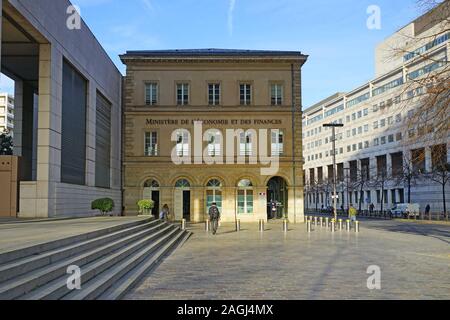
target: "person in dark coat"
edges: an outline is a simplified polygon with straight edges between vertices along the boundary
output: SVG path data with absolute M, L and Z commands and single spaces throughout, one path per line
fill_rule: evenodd
M 220 218 L 220 212 L 218 208 L 216 203 L 212 203 L 212 205 L 209 210 L 209 215 L 211 224 L 211 228 L 213 235 L 216 235 Z
M 429 217 L 431 209 L 430 205 L 428 203 L 425 209 L 425 216 Z

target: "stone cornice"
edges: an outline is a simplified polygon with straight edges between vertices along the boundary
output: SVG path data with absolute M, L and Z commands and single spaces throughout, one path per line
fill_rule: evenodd
M 304 55 L 294 57 L 290 56 L 268 57 L 246 57 L 248 56 L 236 57 L 217 56 L 211 57 L 156 57 L 134 56 L 121 55 L 120 57 L 123 63 L 127 65 L 146 64 L 182 63 L 189 63 L 193 64 L 198 63 L 275 63 L 298 64 L 301 66 L 305 63 L 308 57 Z

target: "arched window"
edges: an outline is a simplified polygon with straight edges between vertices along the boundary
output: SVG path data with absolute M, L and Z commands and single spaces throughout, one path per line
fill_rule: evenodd
M 254 194 L 253 189 L 253 185 L 251 181 L 247 179 L 243 179 L 238 183 L 237 198 L 237 208 L 238 214 L 252 214 L 254 209 L 253 208 L 253 200 Z
M 211 179 L 213 180 L 209 180 L 207 186 L 209 188 L 221 188 L 222 186 L 222 184 L 220 180 L 216 179 Z
M 190 184 L 188 180 L 184 179 L 181 179 L 177 181 L 175 185 L 176 188 L 185 189 L 190 188 Z
M 149 188 L 156 189 L 160 187 L 159 183 L 155 180 L 151 179 L 152 180 L 147 180 L 144 184 L 144 188 Z
M 207 183 L 206 192 L 206 208 L 209 213 L 209 209 L 212 205 L 212 203 L 216 203 L 216 204 L 220 211 L 222 207 L 222 184 L 220 180 L 216 179 L 212 179 Z
M 241 180 L 238 184 L 238 187 L 241 188 L 249 188 L 253 187 L 252 183 L 251 181 L 247 179 L 245 179 Z

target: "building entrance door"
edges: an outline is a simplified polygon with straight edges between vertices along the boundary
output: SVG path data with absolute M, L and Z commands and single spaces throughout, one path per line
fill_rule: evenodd
M 267 210 L 268 220 L 275 219 L 281 219 L 287 216 L 287 186 L 286 182 L 283 178 L 279 177 L 274 177 L 269 181 L 267 186 L 268 190 L 267 195 Z
M 183 191 L 183 218 L 187 220 L 185 221 L 190 221 L 191 216 L 191 212 L 190 197 L 191 196 L 190 191 Z
M 158 191 L 152 191 L 151 198 L 154 202 L 154 207 L 152 210 L 152 215 L 156 218 L 154 219 L 159 219 L 160 205 L 159 201 L 160 197 L 160 192 Z
M 190 222 L 190 215 L 191 211 L 190 204 L 190 193 L 191 195 L 190 189 L 191 185 L 189 181 L 185 179 L 181 179 L 176 182 L 175 186 L 174 195 L 174 212 L 176 221 L 181 221 L 183 218 Z

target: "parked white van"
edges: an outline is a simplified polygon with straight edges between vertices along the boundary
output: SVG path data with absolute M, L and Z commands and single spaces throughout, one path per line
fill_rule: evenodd
M 414 204 L 403 203 L 401 204 L 396 204 L 390 211 L 390 212 L 394 218 L 404 218 L 415 217 L 413 216 L 419 217 L 420 215 L 420 205 L 416 203 Z

